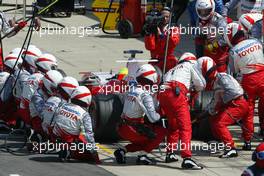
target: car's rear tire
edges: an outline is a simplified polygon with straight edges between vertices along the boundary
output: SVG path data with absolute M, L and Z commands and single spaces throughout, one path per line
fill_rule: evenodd
M 117 128 L 123 108 L 123 106 L 118 96 L 119 95 L 108 94 L 110 95 L 99 94 L 95 96 L 94 95 L 90 109 L 90 113 L 92 117 L 92 120 L 94 128 L 95 136 L 96 141 L 101 142 L 116 142 L 119 138 L 118 134 L 117 133 Z

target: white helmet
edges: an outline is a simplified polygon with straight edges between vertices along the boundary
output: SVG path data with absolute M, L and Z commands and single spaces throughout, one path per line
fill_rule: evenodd
M 237 34 L 241 32 L 243 32 L 243 30 L 242 25 L 241 27 L 238 23 L 234 22 L 231 22 L 233 23 L 229 23 L 227 26 L 227 29 L 225 34 L 224 35 L 224 39 L 227 44 L 231 47 L 233 47 L 233 44 L 232 43 L 238 35 Z M 243 34 L 245 33 L 240 33 Z
M 197 0 L 196 3 L 195 7 L 196 9 L 197 15 L 198 15 L 200 19 L 205 20 L 207 20 L 214 14 L 215 10 L 215 4 L 214 0 Z
M 138 81 L 141 78 L 147 79 L 147 80 L 152 82 L 153 83 L 157 83 L 158 81 L 158 75 L 155 69 L 152 65 L 148 64 L 143 64 L 145 65 L 140 66 L 137 71 L 136 73 L 136 77 Z
M 180 63 L 187 61 L 193 64 L 195 64 L 197 60 L 196 56 L 193 54 L 189 52 L 186 52 L 180 57 L 179 62 Z
M 43 80 L 43 86 L 44 86 L 46 90 L 49 95 L 52 95 L 56 92 L 58 84 L 62 81 L 63 77 L 60 72 L 59 72 L 55 70 L 51 70 L 49 71 L 44 75 Z
M 56 57 L 50 54 L 44 54 L 40 56 L 36 61 L 36 65 L 37 67 L 40 71 L 45 73 L 46 72 L 50 70 L 54 70 L 57 66 L 58 65 L 57 63 L 57 59 L 55 58 Z
M 196 67 L 203 76 L 207 82 L 211 80 L 209 79 L 215 78 L 215 77 L 217 73 L 217 68 L 215 62 L 209 57 L 206 56 L 202 57 L 197 60 Z
M 83 105 L 83 107 L 87 107 L 91 104 L 92 96 L 90 91 L 87 87 L 83 86 L 80 86 L 76 88 L 73 92 L 71 96 L 71 102 L 75 104 L 75 103 L 79 105 Z
M 24 49 L 23 54 L 23 56 L 25 61 L 29 66 L 30 68 L 29 69 L 33 72 L 35 72 L 36 66 L 35 61 L 36 63 L 37 58 L 39 58 L 42 54 L 42 52 L 36 47 L 32 45 L 31 44 L 26 52 Z
M 8 54 L 19 54 L 22 48 L 15 48 Z M 22 54 L 24 50 L 23 48 L 22 52 Z
M 243 27 L 246 32 L 251 32 L 252 27 L 257 21 L 262 20 L 263 16 L 262 14 L 258 13 L 249 13 L 241 15 L 241 17 L 239 19 L 239 24 Z
M 21 57 L 18 58 L 19 53 L 12 53 L 14 54 L 10 54 L 4 58 L 4 65 L 10 68 L 11 69 L 15 68 L 13 69 L 15 70 L 19 68 L 17 67 L 23 63 L 23 61 Z M 16 67 L 15 65 L 16 63 Z
M 61 95 L 66 97 L 63 98 L 65 98 L 70 97 L 72 93 L 79 85 L 78 81 L 75 78 L 71 77 L 67 77 L 69 76 L 65 77 L 62 80 L 58 85 L 58 90 L 62 91 L 61 92 L 61 94 L 67 94 L 65 95 Z

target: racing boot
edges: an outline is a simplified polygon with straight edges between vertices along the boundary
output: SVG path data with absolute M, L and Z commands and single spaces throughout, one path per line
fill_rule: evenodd
M 264 139 L 264 129 L 260 129 L 260 137 L 261 135 Z
M 125 164 L 126 163 L 126 159 L 125 155 L 126 151 L 123 149 L 120 148 L 118 149 L 114 152 L 115 159 L 116 157 L 116 162 L 119 164 Z
M 38 133 L 35 132 L 31 135 L 30 140 L 30 141 L 40 143 L 44 141 L 42 136 Z
M 7 125 L 4 121 L 0 120 L 0 131 L 6 133 L 10 133 L 11 131 L 11 129 L 8 125 L 8 123 Z
M 229 150 L 225 150 L 224 155 L 223 153 L 220 157 L 219 155 L 219 158 L 228 158 L 237 157 L 238 155 L 237 150 L 234 148 L 233 148 Z
M 247 142 L 245 141 L 243 146 L 242 149 L 242 150 L 247 151 L 251 151 L 251 142 Z
M 203 167 L 198 165 L 197 163 L 190 158 L 184 158 L 184 159 L 181 166 L 183 169 L 198 170 L 204 169 L 203 168 Z
M 70 160 L 70 151 L 68 150 L 61 150 L 57 153 L 59 154 L 59 159 L 63 162 L 68 161 L 66 160 Z
M 139 165 L 154 165 L 157 163 L 155 161 L 151 159 L 146 155 L 138 155 L 138 157 L 136 163 Z
M 174 153 L 167 153 L 166 156 L 165 161 L 166 163 L 177 162 L 179 160 L 176 154 Z

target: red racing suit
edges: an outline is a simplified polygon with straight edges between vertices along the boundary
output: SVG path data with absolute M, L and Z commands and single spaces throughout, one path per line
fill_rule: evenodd
M 127 152 L 144 151 L 148 153 L 160 145 L 166 134 L 166 129 L 158 125 L 152 124 L 160 120 L 160 115 L 156 112 L 154 103 L 153 98 L 148 92 L 140 87 L 131 87 L 131 89 L 123 95 L 124 101 L 124 105 L 123 112 L 121 118 L 121 122 L 118 129 L 118 133 L 122 138 L 131 142 L 131 143 L 125 146 Z M 146 123 L 144 120 L 144 114 L 146 115 L 150 123 Z M 142 128 L 144 131 L 146 132 L 142 132 Z
M 212 116 L 210 120 L 211 128 L 214 136 L 218 139 L 222 141 L 225 145 L 230 147 L 235 148 L 234 142 L 232 136 L 227 127 L 235 123 L 240 120 L 242 120 L 242 125 L 243 137 L 246 142 L 249 142 L 251 139 L 254 131 L 252 118 L 249 114 L 249 105 L 247 101 L 244 97 L 244 92 L 242 88 L 236 80 L 232 76 L 225 73 L 218 73 L 215 81 L 213 87 L 214 92 L 214 96 L 211 102 L 208 106 L 209 112 Z
M 153 59 L 157 59 L 159 60 L 157 63 L 153 62 L 148 63 L 159 67 L 162 71 L 163 70 L 165 54 L 166 44 L 167 36 L 169 31 L 171 32 L 169 39 L 168 49 L 166 65 L 166 72 L 170 69 L 174 67 L 178 62 L 178 61 L 174 55 L 174 51 L 176 47 L 179 43 L 180 41 L 180 37 L 179 30 L 177 27 L 173 27 L 169 30 L 168 31 L 168 26 L 165 26 L 163 30 L 161 35 L 150 34 L 145 36 L 145 45 L 146 49 L 150 51 L 152 60 Z
M 14 125 L 16 124 L 16 120 L 18 116 L 15 100 L 12 94 L 12 89 L 14 82 L 15 81 L 14 76 L 10 76 L 10 74 L 6 72 L 1 72 L 0 75 L 0 89 L 1 93 L 0 98 L 0 119 L 4 121 L 8 124 L 10 125 Z
M 193 65 L 192 63 L 188 62 L 184 62 L 179 64 L 174 68 L 169 71 L 164 77 L 164 84 L 161 89 L 158 98 L 160 102 L 160 106 L 164 112 L 168 120 L 168 124 L 169 132 L 167 141 L 168 143 L 167 148 L 167 152 L 174 152 L 176 143 L 177 145 L 180 139 L 181 154 L 182 158 L 192 157 L 191 148 L 191 142 L 192 130 L 190 113 L 188 100 L 187 95 L 192 83 L 196 90 L 199 91 L 203 90 L 206 86 L 206 81 L 199 72 Z M 175 135 L 178 131 L 179 136 Z
M 228 55 L 228 49 L 229 49 L 225 43 L 223 38 L 224 32 L 226 28 L 227 23 L 227 19 L 223 17 L 219 14 L 215 12 L 213 16 L 209 20 L 205 21 L 201 20 L 199 23 L 199 27 L 201 31 L 199 31 L 198 34 L 196 30 L 195 32 L 196 36 L 195 40 L 196 52 L 198 58 L 203 56 L 207 56 L 213 59 L 217 66 L 217 71 L 220 72 L 225 72 L 227 71 Z M 223 31 L 221 35 L 219 31 Z
M 263 48 L 261 43 L 256 39 L 248 39 L 242 41 L 233 47 L 230 51 L 230 67 L 232 72 L 236 73 L 240 72 L 242 75 L 242 81 L 241 83 L 243 88 L 249 97 L 250 107 L 250 111 L 253 120 L 254 113 L 255 101 L 257 97 L 260 99 L 259 104 L 259 113 L 260 125 L 263 130 L 264 128 L 264 99 L 264 61 Z

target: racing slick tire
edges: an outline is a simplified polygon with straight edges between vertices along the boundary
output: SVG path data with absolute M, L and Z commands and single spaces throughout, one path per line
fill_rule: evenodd
M 123 108 L 123 106 L 120 99 L 117 95 L 111 94 L 107 95 L 103 94 L 98 94 L 93 97 L 91 106 L 90 107 L 90 111 L 89 109 L 92 119 L 93 127 L 96 141 L 101 142 L 109 143 L 118 141 L 119 137 L 117 133 L 117 126 L 120 120 L 120 118 Z
M 210 117 L 208 113 L 206 113 L 206 108 L 207 106 L 211 101 L 213 97 L 213 92 L 211 91 L 203 91 L 201 92 L 200 92 L 198 97 L 196 98 L 194 102 L 194 106 L 190 109 L 192 109 L 191 112 L 192 121 L 194 121 L 194 119 L 198 117 L 198 119 L 197 121 L 193 123 L 192 127 L 193 127 L 192 134 L 195 139 L 197 139 L 205 141 L 209 141 L 214 139 L 213 135 L 212 134 L 210 125 L 209 120 Z

